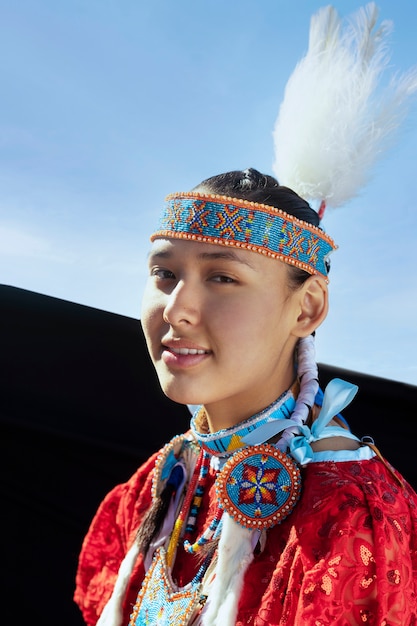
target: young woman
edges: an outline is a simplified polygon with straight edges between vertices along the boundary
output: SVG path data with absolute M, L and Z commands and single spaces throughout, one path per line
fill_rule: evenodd
M 149 277 L 141 317 L 148 347 L 164 393 L 176 402 L 197 406 L 189 432 L 174 438 L 125 484 L 116 487 L 102 503 L 85 540 L 80 558 L 75 598 L 88 625 L 164 625 L 349 626 L 361 624 L 399 626 L 417 624 L 417 496 L 402 478 L 371 445 L 352 435 L 340 413 L 354 395 L 355 387 L 335 379 L 323 394 L 318 385 L 313 334 L 326 317 L 328 257 L 335 244 L 319 227 L 319 217 L 302 198 L 272 178 L 252 169 L 213 176 L 191 191 L 168 197 L 149 257 Z

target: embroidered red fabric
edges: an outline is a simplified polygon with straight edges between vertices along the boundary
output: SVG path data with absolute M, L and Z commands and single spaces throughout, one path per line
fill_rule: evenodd
M 281 524 L 268 531 L 265 547 L 255 558 L 246 574 L 238 611 L 237 626 L 356 626 L 360 624 L 371 626 L 417 626 L 417 496 L 407 483 L 403 489 L 381 460 L 376 457 L 365 461 L 311 463 L 303 471 L 302 495 L 293 513 Z M 120 563 L 134 538 L 139 521 L 150 503 L 151 474 L 155 459 L 154 455 L 126 484 L 118 486 L 103 501 L 86 536 L 80 556 L 75 599 L 82 611 L 88 626 L 94 625 L 111 594 Z M 188 583 L 198 567 L 197 558 L 180 549 L 173 574 L 179 585 Z M 128 624 L 129 616 L 144 574 L 143 564 L 139 558 L 131 578 L 125 603 L 124 624 Z M 214 473 L 211 474 L 198 521 L 198 531 L 205 527 L 215 510 Z

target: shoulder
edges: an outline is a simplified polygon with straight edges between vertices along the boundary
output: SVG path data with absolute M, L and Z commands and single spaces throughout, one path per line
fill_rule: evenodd
M 360 508 L 373 514 L 379 511 L 392 515 L 404 514 L 416 518 L 417 514 L 417 495 L 400 473 L 396 470 L 382 457 L 376 455 L 371 458 L 360 460 L 330 461 L 320 461 L 311 463 L 303 469 L 303 489 L 306 504 L 313 506 L 315 510 L 328 507 L 336 511 L 340 514 L 346 515 Z

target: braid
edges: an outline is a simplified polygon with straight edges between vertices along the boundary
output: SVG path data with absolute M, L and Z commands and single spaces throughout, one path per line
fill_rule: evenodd
M 316 395 L 319 388 L 318 373 L 318 368 L 315 357 L 315 344 L 313 335 L 309 335 L 308 337 L 300 339 L 297 346 L 298 376 L 300 383 L 300 390 L 291 419 L 296 422 L 301 426 L 306 423 L 310 412 L 314 404 Z M 294 426 L 283 432 L 280 442 L 284 449 L 287 447 L 294 434 L 298 434 L 298 428 Z
M 136 537 L 136 541 L 139 547 L 139 552 L 144 556 L 145 556 L 153 540 L 161 528 L 167 514 L 168 510 L 174 491 L 174 487 L 168 483 L 160 494 L 160 496 L 155 499 L 143 519 L 139 527 Z

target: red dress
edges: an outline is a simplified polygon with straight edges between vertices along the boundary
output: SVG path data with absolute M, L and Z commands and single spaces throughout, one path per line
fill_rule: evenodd
M 403 487 L 389 469 L 378 457 L 365 460 L 312 462 L 303 469 L 302 495 L 292 514 L 268 532 L 264 549 L 256 554 L 246 573 L 238 610 L 237 625 L 270 626 L 417 626 L 417 496 L 402 478 Z M 112 592 L 119 566 L 134 539 L 139 522 L 151 501 L 152 470 L 156 459 L 155 454 L 124 484 L 111 491 L 100 506 L 84 541 L 80 557 L 75 598 L 89 626 L 94 626 Z M 175 581 L 182 586 L 191 580 L 199 565 L 195 556 L 185 553 L 181 547 L 178 551 L 173 573 Z M 139 557 L 131 577 L 124 605 L 124 626 L 128 624 L 130 614 L 144 575 L 143 562 Z M 216 507 L 214 485 L 215 473 L 210 471 L 209 482 L 199 515 L 197 532 L 208 526 Z

